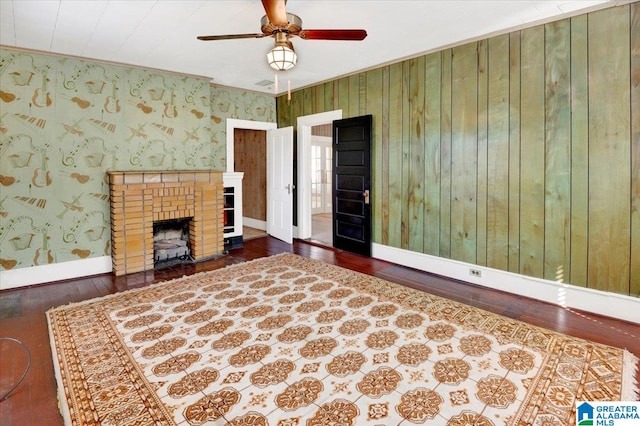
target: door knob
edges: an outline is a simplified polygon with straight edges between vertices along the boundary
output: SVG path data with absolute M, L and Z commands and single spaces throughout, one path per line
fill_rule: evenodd
M 368 205 L 369 203 L 370 205 L 370 194 L 369 190 L 365 190 L 363 193 L 364 203 Z

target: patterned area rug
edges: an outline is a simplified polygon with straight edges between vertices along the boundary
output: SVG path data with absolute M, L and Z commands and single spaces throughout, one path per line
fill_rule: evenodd
M 442 425 L 575 425 L 575 401 L 635 400 L 633 378 L 637 359 L 626 351 L 566 336 L 362 274 L 295 255 L 283 254 L 52 310 L 47 313 L 62 414 L 67 424 L 83 425 L 274 425 L 281 426 L 437 424 Z

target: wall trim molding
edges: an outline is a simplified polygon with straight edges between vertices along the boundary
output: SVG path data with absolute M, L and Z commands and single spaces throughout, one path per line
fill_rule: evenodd
M 243 217 L 243 225 L 253 228 L 261 230 L 266 231 L 266 221 L 245 217 Z
M 99 274 L 112 272 L 112 261 L 111 256 L 102 256 L 91 258 L 23 268 L 12 270 L 8 270 L 0 271 L 0 290 L 4 290 L 38 284 Z
M 581 287 L 574 285 L 531 277 L 486 267 L 392 247 L 374 243 L 372 247 L 372 257 L 419 270 L 486 287 L 528 297 L 570 309 L 576 309 L 639 324 L 640 298 Z M 470 269 L 479 270 L 482 276 L 477 277 L 470 274 Z
M 372 257 L 397 264 L 490 288 L 516 294 L 572 309 L 577 309 L 639 324 L 640 298 L 585 288 L 569 284 L 535 278 L 467 263 L 424 254 L 374 243 L 372 247 Z M 111 256 L 101 256 L 92 258 L 10 270 L 0 271 L 0 290 L 4 290 L 55 281 L 112 272 Z M 470 276 L 469 269 L 481 270 L 481 277 Z

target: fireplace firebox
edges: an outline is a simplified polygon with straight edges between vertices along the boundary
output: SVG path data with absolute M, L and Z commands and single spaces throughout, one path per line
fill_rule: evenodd
M 167 267 L 178 263 L 191 262 L 193 259 L 190 254 L 189 235 L 189 224 L 192 218 L 185 218 L 176 220 L 156 221 L 153 225 L 154 259 L 155 268 Z

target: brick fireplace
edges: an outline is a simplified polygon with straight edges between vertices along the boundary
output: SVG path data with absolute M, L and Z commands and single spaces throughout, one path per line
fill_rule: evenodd
M 220 255 L 223 251 L 223 187 L 222 172 L 205 170 L 201 171 L 109 171 L 111 222 L 112 263 L 114 275 L 121 275 L 153 269 L 154 263 L 153 225 L 155 221 L 163 221 L 175 219 L 189 219 L 189 242 L 192 257 L 197 261 Z

